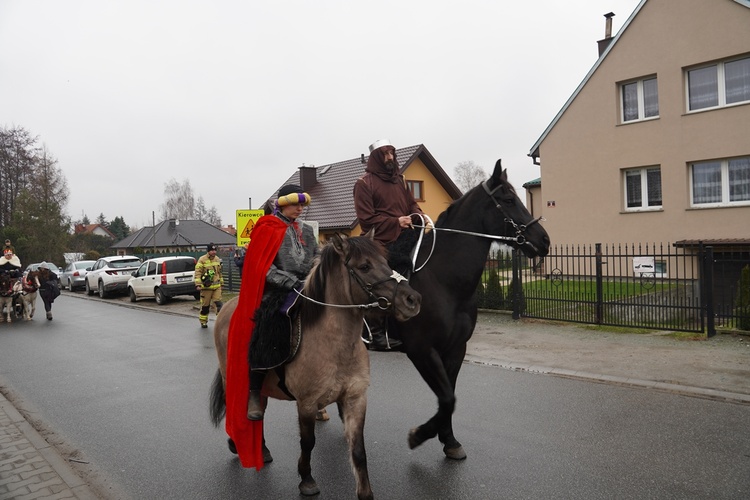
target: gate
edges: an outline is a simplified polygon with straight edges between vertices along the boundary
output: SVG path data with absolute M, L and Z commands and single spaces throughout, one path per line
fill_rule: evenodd
M 741 271 L 747 267 L 745 280 L 750 280 L 750 255 L 747 251 L 715 253 L 712 247 L 676 247 L 669 245 L 594 245 L 553 247 L 542 261 L 527 259 L 519 250 L 489 259 L 478 295 L 480 307 L 513 310 L 513 316 L 604 325 L 705 333 L 711 337 L 715 332 L 715 325 L 737 329 L 750 329 L 750 284 L 740 285 Z

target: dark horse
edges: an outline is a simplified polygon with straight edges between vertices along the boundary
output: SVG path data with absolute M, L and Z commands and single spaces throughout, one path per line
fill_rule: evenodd
M 417 266 L 428 258 L 432 244 L 431 236 L 435 238 L 434 251 L 423 268 L 411 276 L 410 285 L 422 294 L 422 309 L 420 314 L 398 325 L 403 343 L 403 349 L 423 378 L 438 398 L 438 411 L 431 419 L 410 431 L 407 443 L 412 449 L 437 435 L 444 446 L 443 451 L 447 457 L 458 460 L 466 458 L 466 453 L 453 434 L 452 417 L 455 407 L 455 390 L 457 378 L 466 352 L 466 345 L 472 334 L 477 320 L 477 306 L 475 296 L 492 242 L 504 236 L 507 244 L 520 249 L 530 258 L 546 256 L 550 243 L 547 233 L 529 213 L 516 194 L 498 160 L 490 178 L 455 201 L 439 216 L 432 235 L 428 234 L 417 258 Z
M 312 300 L 303 300 L 298 321 L 294 326 L 302 331 L 302 339 L 295 357 L 282 367 L 284 373 L 270 372 L 264 381 L 264 393 L 277 399 L 290 399 L 288 393 L 293 396 L 297 404 L 300 435 L 301 454 L 298 463 L 298 471 L 302 480 L 298 488 L 303 495 L 313 495 L 320 492 L 311 472 L 310 458 L 315 442 L 316 413 L 332 402 L 337 402 L 349 447 L 351 464 L 356 480 L 358 499 L 365 500 L 373 499 L 367 467 L 363 433 L 366 409 L 366 393 L 370 378 L 368 354 L 360 338 L 365 306 L 378 307 L 404 321 L 420 311 L 420 298 L 403 277 L 389 268 L 381 248 L 366 236 L 344 239 L 335 236 L 323 249 L 319 260 L 312 269 L 301 293 Z M 219 424 L 226 411 L 225 393 L 228 334 L 230 319 L 237 306 L 237 298 L 232 298 L 221 310 L 214 327 L 214 336 L 219 362 L 219 370 L 212 386 L 210 413 L 215 426 Z M 288 394 L 278 389 L 281 374 Z M 230 438 L 230 450 L 237 451 Z

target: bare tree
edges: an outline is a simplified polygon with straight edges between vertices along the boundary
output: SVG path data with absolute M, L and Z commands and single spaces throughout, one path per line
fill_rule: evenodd
M 181 184 L 173 178 L 165 184 L 165 201 L 161 207 L 161 216 L 162 220 L 175 219 L 192 219 L 195 212 L 195 202 L 193 190 L 188 179 L 185 179 Z
M 218 213 L 218 212 L 215 206 L 211 206 L 211 207 L 206 213 L 206 218 L 203 220 L 214 226 L 218 227 L 222 227 L 222 220 Z
M 489 174 L 485 171 L 483 167 L 477 165 L 472 161 L 465 161 L 459 163 L 454 169 L 454 176 L 457 186 L 464 192 L 468 191 L 489 177 Z
M 197 200 L 194 213 L 194 217 L 199 220 L 206 221 L 207 211 L 203 197 L 199 196 Z
M 38 138 L 21 127 L 0 128 L 0 228 L 11 224 L 16 202 L 22 190 L 28 186 L 40 155 L 40 149 L 37 144 Z

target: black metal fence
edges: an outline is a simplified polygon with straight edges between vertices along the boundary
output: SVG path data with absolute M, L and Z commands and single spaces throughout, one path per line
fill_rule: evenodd
M 590 245 L 553 247 L 543 260 L 532 261 L 517 251 L 492 253 L 489 259 L 477 295 L 480 307 L 488 309 L 505 309 L 513 311 L 514 317 L 527 317 L 604 325 L 707 333 L 711 337 L 717 327 L 750 331 L 750 254 L 745 251 L 716 253 L 712 247 L 676 247 L 669 245 Z

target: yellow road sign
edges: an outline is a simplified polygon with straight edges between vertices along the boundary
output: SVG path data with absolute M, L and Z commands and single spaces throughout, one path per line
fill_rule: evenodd
M 252 230 L 260 217 L 264 215 L 264 210 L 253 210 L 245 209 L 243 210 L 236 210 L 237 243 L 237 246 L 242 246 L 249 242 Z

